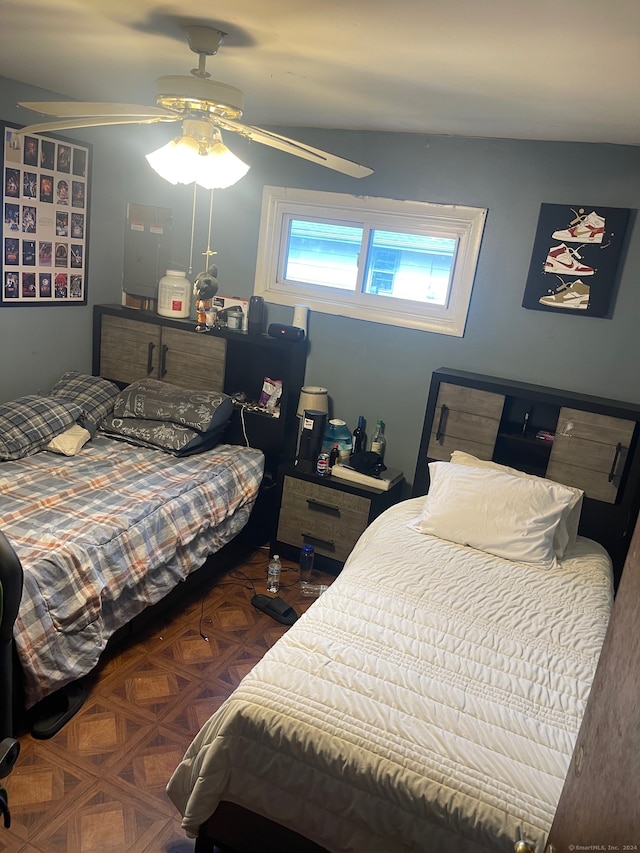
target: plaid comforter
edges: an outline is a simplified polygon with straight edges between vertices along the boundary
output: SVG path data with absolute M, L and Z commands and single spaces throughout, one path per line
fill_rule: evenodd
M 263 474 L 263 454 L 258 450 L 225 445 L 195 456 L 179 459 L 167 454 L 98 436 L 76 456 L 69 458 L 43 452 L 29 458 L 0 464 L 0 526 L 21 560 L 25 574 L 23 598 L 14 636 L 25 679 L 27 707 L 65 684 L 92 670 L 112 633 L 149 605 L 156 602 L 241 530 L 247 521 Z

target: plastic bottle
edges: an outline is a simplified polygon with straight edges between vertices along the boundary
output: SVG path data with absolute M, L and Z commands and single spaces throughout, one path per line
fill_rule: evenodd
M 354 430 L 352 436 L 352 451 L 354 454 L 366 450 L 366 441 L 367 437 L 364 428 L 364 417 L 359 415 L 357 427 Z
M 329 454 L 328 467 L 330 472 L 334 465 L 339 464 L 339 447 L 337 443 L 333 445 L 333 446 Z
M 376 429 L 372 437 L 370 450 L 373 452 L 378 453 L 383 460 L 384 458 L 386 447 L 386 439 L 384 435 L 383 422 L 379 419 L 376 423 Z
M 280 583 L 281 565 L 279 555 L 274 555 L 269 564 L 267 574 L 267 592 L 272 593 L 278 593 Z
M 318 597 L 324 592 L 328 589 L 328 585 L 324 584 L 310 584 L 308 583 L 303 585 L 301 592 L 304 597 Z
M 158 298 L 157 313 L 161 316 L 179 318 L 189 318 L 191 286 L 184 271 L 174 270 L 167 270 L 164 276 L 160 277 L 158 288 Z
M 308 544 L 304 544 L 301 549 L 299 565 L 300 573 L 300 583 L 303 585 L 310 583 L 314 562 L 315 554 L 313 545 Z
M 352 435 L 350 430 L 345 421 L 340 419 L 331 419 L 328 424 L 325 431 L 322 446 L 323 452 L 329 453 L 334 444 L 337 442 L 341 458 L 347 458 L 352 452 Z

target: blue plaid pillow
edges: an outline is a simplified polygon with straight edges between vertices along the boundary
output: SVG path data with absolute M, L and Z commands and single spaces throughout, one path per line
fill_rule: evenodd
M 36 453 L 55 436 L 63 432 L 83 414 L 80 406 L 67 400 L 35 395 L 27 395 L 0 405 L 0 460 L 16 460 Z
M 93 435 L 103 419 L 113 411 L 115 401 L 120 391 L 119 387 L 113 383 L 98 376 L 91 376 L 75 371 L 66 371 L 51 389 L 49 393 L 52 397 L 63 398 L 81 406 L 83 411 L 82 424 Z

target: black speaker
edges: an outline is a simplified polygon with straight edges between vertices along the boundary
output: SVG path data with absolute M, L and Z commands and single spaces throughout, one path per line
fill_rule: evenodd
M 268 335 L 275 338 L 281 338 L 292 342 L 301 341 L 305 338 L 305 332 L 303 329 L 293 326 L 273 323 L 268 326 Z
M 263 297 L 254 295 L 250 298 L 248 310 L 248 332 L 251 334 L 261 334 L 264 329 L 265 309 Z

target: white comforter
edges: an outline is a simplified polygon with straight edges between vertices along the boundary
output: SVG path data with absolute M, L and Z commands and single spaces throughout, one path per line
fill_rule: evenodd
M 612 604 L 610 561 L 601 547 L 583 538 L 555 572 L 513 563 L 412 531 L 405 524 L 418 513 L 423 499 L 413 499 L 386 511 L 362 536 L 337 580 L 261 661 L 200 731 L 168 784 L 169 795 L 184 816 L 183 827 L 193 835 L 222 799 L 232 801 L 294 829 L 335 853 L 386 853 L 511 851 L 515 840 L 527 839 L 542 853 L 585 707 Z

